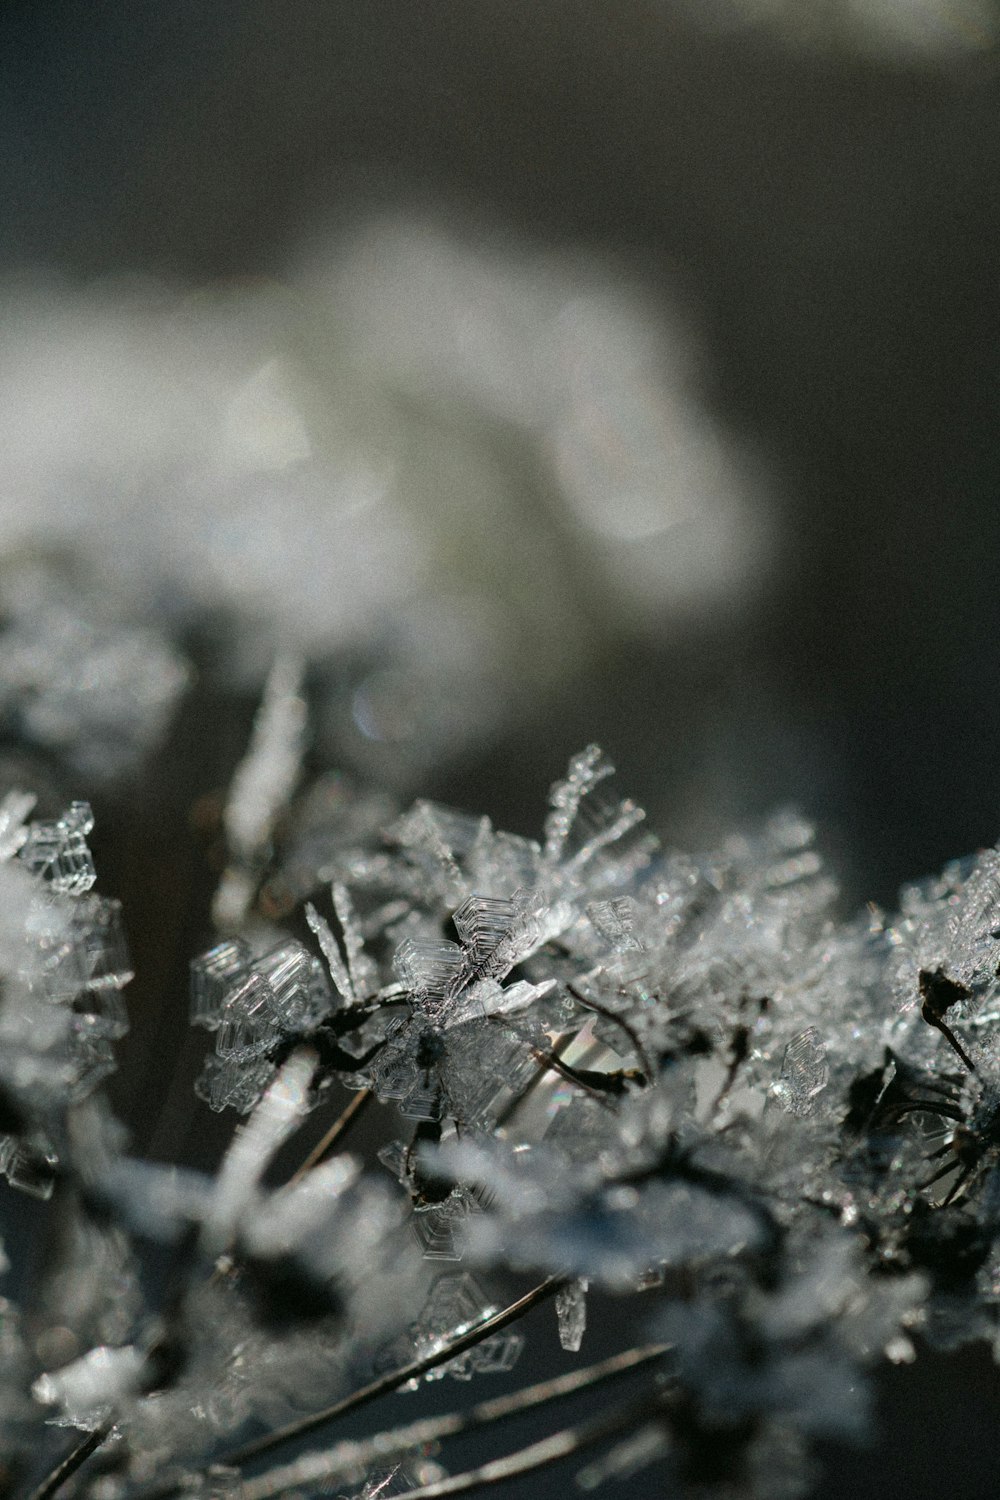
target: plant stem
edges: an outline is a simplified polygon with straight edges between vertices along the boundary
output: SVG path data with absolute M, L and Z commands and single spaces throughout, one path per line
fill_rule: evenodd
M 434 1352 L 386 1374 L 319 1412 L 297 1420 L 227 1453 L 212 1462 L 238 1467 L 279 1446 L 315 1430 L 388 1394 L 455 1357 L 521 1318 L 542 1302 L 555 1295 L 565 1284 L 564 1277 L 550 1277 L 517 1300 Z M 179 1493 L 179 1484 L 168 1484 L 142 1493 L 142 1500 L 164 1500 Z
M 366 1088 L 357 1092 L 326 1133 L 310 1152 L 289 1180 L 288 1186 L 295 1185 L 315 1166 L 326 1156 L 336 1142 L 340 1140 L 369 1103 L 373 1097 L 372 1091 Z
M 565 1278 L 550 1277 L 513 1303 L 472 1328 L 438 1350 L 399 1369 L 391 1371 L 320 1412 L 300 1419 L 238 1448 L 218 1461 L 239 1467 L 258 1455 L 335 1420 L 372 1402 L 445 1363 L 521 1318 L 543 1301 L 556 1294 L 565 1283 Z
M 461 1473 L 405 1492 L 397 1500 L 438 1500 L 504 1482 L 573 1455 L 608 1438 L 627 1432 L 655 1411 L 660 1402 L 648 1396 L 618 1409 L 609 1414 L 561 1431 L 513 1453 Z
M 359 1471 L 442 1440 L 493 1424 L 632 1372 L 662 1357 L 669 1347 L 663 1344 L 629 1350 L 596 1364 L 481 1403 L 466 1412 L 457 1412 L 434 1418 L 423 1419 L 360 1442 L 348 1440 L 327 1451 L 307 1454 L 296 1460 L 243 1483 L 242 1500 L 271 1500 L 293 1487 L 353 1479 Z
M 27 1500 L 50 1500 L 104 1441 L 111 1429 L 112 1424 L 108 1421 L 88 1434 L 47 1476 L 31 1493 Z

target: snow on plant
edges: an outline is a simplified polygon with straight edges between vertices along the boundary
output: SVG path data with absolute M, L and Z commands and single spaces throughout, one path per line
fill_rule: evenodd
M 538 843 L 427 800 L 387 819 L 381 799 L 360 797 L 353 810 L 300 783 L 305 710 L 295 663 L 278 663 L 224 813 L 230 857 L 214 907 L 218 941 L 191 961 L 191 1019 L 215 1038 L 191 1107 L 236 1112 L 233 1140 L 216 1176 L 133 1158 L 100 1091 L 127 1021 L 120 993 L 132 974 L 117 903 L 94 893 L 90 809 L 77 802 L 55 821 L 32 821 L 33 797 L 14 791 L 0 805 L 2 1167 L 11 1186 L 48 1200 L 61 1219 L 61 1249 L 22 1315 L 5 1301 L 0 1324 L 0 1416 L 9 1482 L 25 1494 L 113 1500 L 180 1494 L 426 1496 L 463 1493 L 563 1460 L 586 1490 L 659 1462 L 676 1496 L 796 1495 L 809 1489 L 811 1439 L 871 1433 L 865 1369 L 915 1357 L 915 1338 L 943 1348 L 998 1336 L 1000 1200 L 1000 853 L 993 848 L 901 893 L 900 912 L 843 920 L 805 822 L 786 814 L 699 857 L 661 849 L 596 746 L 581 752 L 554 788 Z M 634 1298 L 644 1341 L 545 1382 L 386 1430 L 376 1415 L 380 1396 L 439 1377 L 475 1383 L 514 1366 L 525 1342 L 518 1321 L 546 1301 L 565 1351 L 586 1347 L 587 1297 Z M 505 1418 L 608 1384 L 600 1411 L 513 1451 L 502 1439 Z M 331 1117 L 323 1138 L 285 1183 L 271 1186 L 267 1170 L 312 1110 Z M 381 1105 L 397 1123 L 398 1137 L 368 1162 L 348 1148 L 361 1112 Z M 446 1476 L 447 1439 L 482 1428 L 499 1456 L 481 1467 Z M 502 1306 L 490 1289 L 497 1270 L 527 1277 L 524 1294 Z M 371 1405 L 368 1436 L 336 1440 L 337 1419 Z M 68 1329 L 79 1355 L 57 1359 Z

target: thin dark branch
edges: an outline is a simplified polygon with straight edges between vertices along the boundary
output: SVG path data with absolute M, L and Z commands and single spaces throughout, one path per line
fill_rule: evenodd
M 359 1442 L 348 1440 L 329 1450 L 306 1454 L 296 1460 L 243 1483 L 243 1500 L 271 1500 L 289 1489 L 320 1482 L 329 1483 L 348 1479 L 374 1464 L 390 1461 L 408 1452 L 494 1424 L 635 1371 L 662 1357 L 669 1347 L 661 1344 L 627 1351 L 596 1364 L 478 1404 L 469 1411 L 419 1420 Z
M 536 1071 L 528 1081 L 522 1090 L 513 1097 L 498 1117 L 495 1129 L 498 1131 L 506 1127 L 520 1108 L 551 1071 L 549 1064 L 545 1062 Z M 579 1032 L 572 1032 L 559 1039 L 553 1048 L 551 1055 L 557 1058 L 570 1047 Z
M 403 1492 L 397 1500 L 441 1500 L 448 1496 L 467 1493 L 509 1480 L 560 1461 L 598 1443 L 630 1431 L 659 1408 L 660 1399 L 647 1396 L 643 1400 L 630 1403 L 606 1415 L 561 1431 L 504 1457 L 433 1483 Z
M 975 1075 L 977 1071 L 975 1064 L 963 1047 L 955 1034 L 941 1016 L 931 1012 L 926 1004 L 922 1008 L 921 1014 L 926 1021 L 940 1032 L 970 1072 Z
M 289 1186 L 295 1185 L 330 1152 L 332 1148 L 346 1133 L 372 1099 L 372 1091 L 366 1088 L 356 1093 L 348 1104 L 321 1139 L 313 1148 L 289 1180 Z
M 77 1471 L 97 1448 L 101 1445 L 109 1433 L 113 1424 L 108 1421 L 88 1434 L 48 1475 L 31 1493 L 27 1500 L 50 1500 Z
M 322 1411 L 300 1419 L 234 1450 L 218 1461 L 239 1467 L 261 1454 L 325 1425 L 386 1395 L 464 1352 L 521 1318 L 543 1301 L 555 1295 L 565 1284 L 565 1278 L 551 1277 L 502 1310 L 479 1323 L 438 1350 L 399 1369 L 389 1372 Z
M 897 1120 L 909 1113 L 924 1113 L 954 1120 L 960 1123 L 964 1121 L 965 1115 L 958 1106 L 927 1100 L 919 1100 L 907 1101 L 893 1108 L 891 1114 Z
M 656 1076 L 656 1070 L 643 1045 L 638 1033 L 624 1018 L 595 1000 L 586 996 L 572 983 L 567 983 L 566 989 L 581 1005 L 617 1026 L 629 1040 L 638 1057 L 649 1084 L 654 1083 Z
M 944 1208 L 949 1207 L 956 1199 L 976 1170 L 976 1163 L 964 1167 L 944 1198 L 940 1206 Z
M 566 1081 L 581 1089 L 596 1103 L 604 1108 L 615 1112 L 616 1105 L 603 1090 L 590 1083 L 581 1073 L 570 1065 L 563 1062 L 553 1053 L 548 1053 L 540 1049 L 532 1048 L 533 1057 L 548 1069 L 555 1072 Z
M 592 1084 L 576 1069 L 562 1061 L 560 1054 L 570 1046 L 579 1033 L 575 1032 L 566 1040 L 565 1045 L 548 1051 L 536 1047 L 529 1041 L 522 1037 L 536 1062 L 540 1065 L 542 1077 L 548 1071 L 554 1071 L 565 1080 L 580 1088 L 597 1103 L 606 1108 L 613 1110 L 615 1107 L 603 1089 Z M 495 1025 L 508 1028 L 508 1024 L 502 1016 L 490 1016 L 486 1019 Z M 517 1103 L 526 1096 L 537 1080 L 533 1079 L 519 1097 Z

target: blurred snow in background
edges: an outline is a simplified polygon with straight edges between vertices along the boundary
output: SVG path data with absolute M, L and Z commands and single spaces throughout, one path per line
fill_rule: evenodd
M 997 40 L 998 19 L 995 7 L 986 0 L 674 0 L 691 19 L 708 30 L 768 29 L 790 43 L 827 47 L 850 47 L 874 56 L 909 61 L 931 58 L 950 58 L 989 47 Z
M 670 631 L 672 621 L 736 610 L 760 589 L 774 549 L 766 509 L 739 453 L 698 404 L 690 335 L 612 266 L 585 257 L 459 238 L 432 220 L 381 219 L 303 254 L 284 280 L 224 283 L 191 295 L 145 281 L 110 281 L 91 287 L 21 283 L 5 288 L 0 313 L 8 333 L 0 352 L 0 552 L 9 557 L 70 552 L 107 612 L 177 627 L 219 611 L 228 616 L 228 671 L 249 684 L 259 679 L 279 647 L 324 663 L 353 652 L 350 690 L 332 715 L 355 760 L 370 746 L 377 773 L 396 781 L 463 750 L 615 638 Z

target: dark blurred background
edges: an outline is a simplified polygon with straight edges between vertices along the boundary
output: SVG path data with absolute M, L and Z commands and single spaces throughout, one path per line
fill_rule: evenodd
M 189 286 L 281 274 L 307 233 L 355 217 L 360 203 L 430 203 L 553 245 L 609 249 L 657 295 L 683 305 L 699 346 L 699 397 L 730 433 L 749 438 L 762 462 L 779 537 L 779 564 L 737 633 L 723 617 L 621 650 L 594 678 L 569 682 L 543 714 L 546 748 L 535 756 L 544 781 L 581 736 L 606 738 L 638 789 L 670 812 L 663 785 L 710 774 L 736 811 L 794 798 L 839 832 L 865 894 L 890 899 L 898 882 L 995 837 L 1000 815 L 992 768 L 1000 757 L 997 606 L 998 192 L 1000 137 L 995 50 L 985 45 L 943 54 L 853 47 L 849 26 L 832 44 L 793 45 L 778 27 L 706 31 L 670 4 L 514 3 L 252 3 L 35 5 L 9 0 L 0 19 L 0 253 L 7 268 L 45 266 L 84 282 L 128 269 Z M 525 797 L 505 761 L 470 771 L 469 792 L 501 815 Z
M 816 819 L 845 884 L 845 901 L 892 900 L 899 883 L 995 838 L 1000 830 L 1000 520 L 996 415 L 1000 386 L 1000 110 L 993 12 L 923 4 L 924 32 L 869 24 L 864 5 L 797 7 L 544 0 L 385 0 L 43 5 L 6 0 L 0 18 L 0 267 L 11 279 L 42 272 L 73 292 L 138 274 L 177 295 L 286 280 L 325 243 L 367 216 L 410 215 L 485 248 L 512 243 L 600 266 L 683 333 L 691 396 L 731 449 L 766 522 L 767 560 L 755 585 L 704 609 L 619 611 L 589 562 L 559 572 L 566 631 L 591 631 L 590 642 L 473 738 L 421 763 L 420 790 L 488 813 L 522 832 L 538 828 L 545 787 L 583 742 L 601 740 L 668 840 L 708 837 L 790 800 Z M 145 1147 L 168 1155 L 178 1128 L 165 1115 L 186 960 L 205 938 L 212 878 L 189 810 L 225 782 L 242 749 L 256 691 L 255 677 L 211 673 L 212 646 L 170 749 L 127 794 L 107 794 L 96 840 L 101 889 L 125 898 L 138 967 L 118 1098 Z M 986 1356 L 928 1361 L 885 1380 L 886 1444 L 858 1463 L 836 1455 L 825 1494 L 990 1495 L 998 1380 Z M 500 445 L 507 473 L 537 462 L 528 443 Z M 364 755 L 333 726 L 327 746 L 365 773 Z M 336 682 L 365 647 L 355 637 L 326 670 Z M 573 548 L 572 528 L 559 521 L 544 536 Z M 548 493 L 534 470 L 526 494 Z

